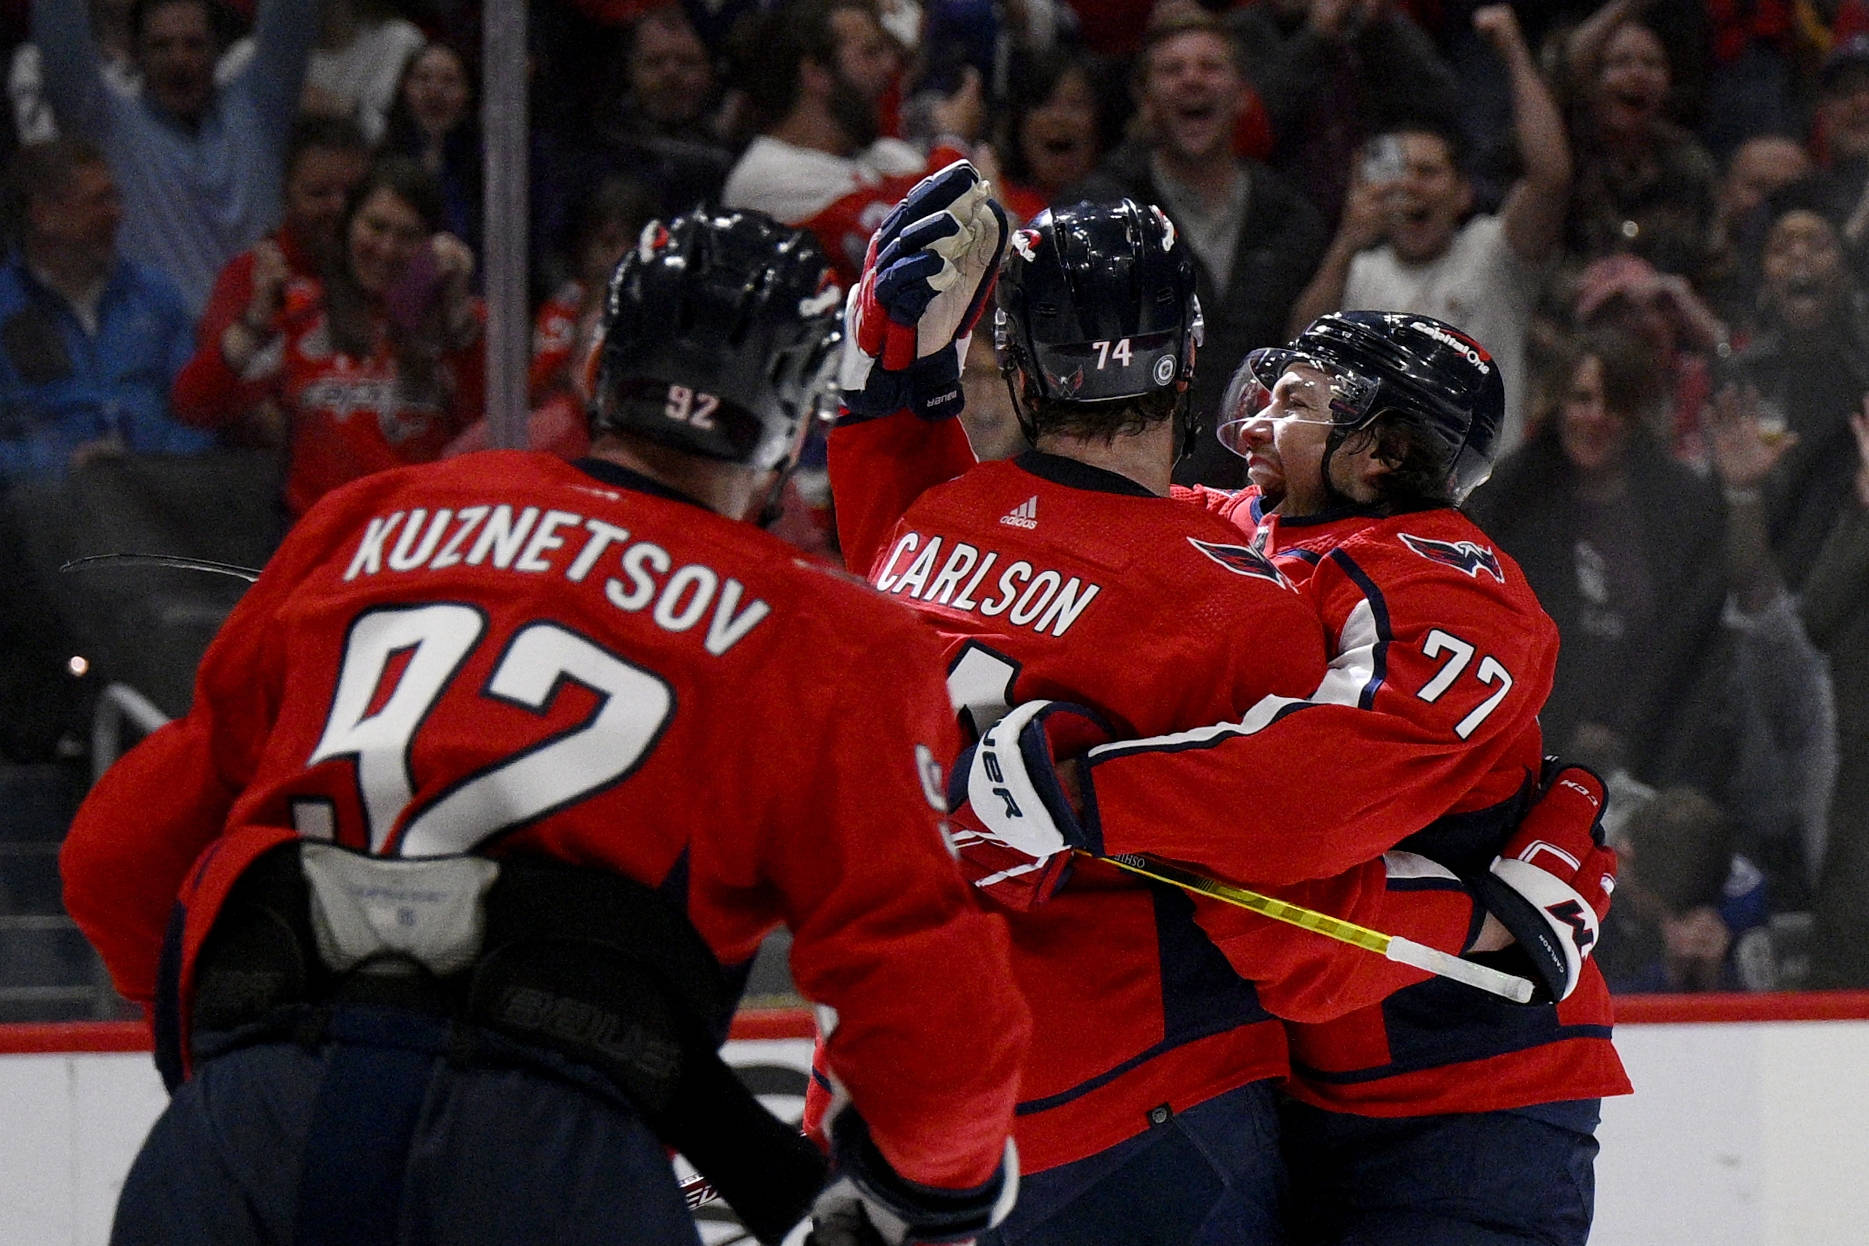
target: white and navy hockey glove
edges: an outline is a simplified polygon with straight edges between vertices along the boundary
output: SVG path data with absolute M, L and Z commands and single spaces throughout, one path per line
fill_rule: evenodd
M 1001 1164 L 988 1181 L 973 1189 L 955 1190 L 925 1186 L 898 1175 L 873 1143 L 866 1124 L 853 1108 L 846 1106 L 830 1122 L 833 1179 L 816 1201 L 806 1246 L 918 1246 L 937 1243 L 970 1246 L 979 1236 L 1003 1221 L 1015 1202 L 1018 1183 L 1016 1149 L 1009 1138 Z
M 969 162 L 959 160 L 916 184 L 871 237 L 861 281 L 847 300 L 845 337 L 839 377 L 845 408 L 855 416 L 880 416 L 907 409 L 936 420 L 958 414 L 963 405 L 960 383 L 961 356 L 991 290 L 1005 246 L 1008 228 L 1004 210 L 991 196 L 991 188 Z
M 1616 853 L 1606 846 L 1601 822 L 1606 790 L 1592 771 L 1547 760 L 1547 778 L 1540 795 L 1485 874 L 1468 881 L 1482 905 L 1511 932 L 1547 994 L 1539 1003 L 1566 999 L 1579 982 L 1585 960 L 1593 953 L 1615 887 Z
M 1090 708 L 1065 702 L 1038 700 L 1017 705 L 984 733 L 977 745 L 962 753 L 954 769 L 950 804 L 958 813 L 963 802 L 970 817 L 991 839 L 1040 861 L 1071 849 L 1101 852 L 1093 804 L 1077 810 L 1060 777 L 1059 764 L 1115 737 L 1104 719 Z

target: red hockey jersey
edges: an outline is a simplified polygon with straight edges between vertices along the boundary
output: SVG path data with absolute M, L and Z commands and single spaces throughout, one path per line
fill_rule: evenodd
M 956 1188 L 986 1180 L 1003 1152 L 1029 1020 L 1008 979 L 1005 926 L 977 910 L 944 842 L 941 767 L 957 744 L 934 641 L 910 614 L 775 540 L 610 464 L 500 450 L 373 476 L 334 493 L 301 520 L 205 655 L 190 714 L 147 738 L 106 774 L 84 804 L 62 851 L 68 906 L 130 999 L 153 1000 L 159 949 L 179 895 L 183 979 L 226 890 L 259 851 L 298 834 L 389 855 L 522 851 L 622 873 L 681 895 L 694 925 L 724 966 L 742 965 L 781 921 L 795 933 L 790 962 L 799 990 L 840 1016 L 827 1055 L 895 1168 L 915 1181 Z
M 1323 616 L 1334 653 L 1330 675 L 1312 697 L 1266 706 L 1245 720 L 1092 750 L 1090 773 L 1106 851 L 1207 852 L 1199 859 L 1244 878 L 1290 880 L 1401 845 L 1464 872 L 1486 869 L 1541 767 L 1541 741 L 1536 716 L 1551 686 L 1558 636 L 1515 563 L 1459 512 L 1444 508 L 1385 518 L 1356 514 L 1297 520 L 1260 516 L 1253 496 L 1196 491 L 1189 499 L 1257 530 L 1255 544 L 1304 590 Z M 1424 983 L 1341 1019 L 1293 1027 L 1294 1095 L 1321 1106 L 1382 1116 L 1474 1111 L 1625 1093 L 1630 1087 L 1610 1041 L 1611 1007 L 1600 972 L 1589 962 L 1572 997 L 1555 1006 L 1515 1006 L 1443 982 Z M 1211 855 L 1222 829 L 1235 860 Z
M 1156 732 L 1236 713 L 1270 695 L 1303 696 L 1324 672 L 1324 639 L 1315 614 L 1288 582 L 1226 523 L 1097 468 L 1046 454 L 975 466 L 955 480 L 922 490 L 973 461 L 957 421 L 930 423 L 899 413 L 881 420 L 845 422 L 832 433 L 830 466 L 846 556 L 882 591 L 920 610 L 945 641 L 950 688 L 966 721 L 981 729 L 1017 701 L 1047 697 L 1094 706 L 1123 734 Z M 1268 1009 L 1290 1016 L 1331 1016 L 1423 977 L 1379 958 L 1119 872 L 1113 867 L 1080 860 L 1068 885 L 1038 909 L 1011 914 L 1014 973 L 1034 1012 L 1034 1041 L 1023 1076 L 1017 1133 L 1023 1167 L 1032 1172 L 1090 1156 L 1148 1127 L 1151 1108 L 1188 1108 L 1220 1092 L 1286 1072 L 1283 1038 Z M 1448 878 L 1398 880 L 1394 892 L 1381 862 L 1286 897 L 1369 925 L 1396 924 L 1409 909 L 1409 936 L 1458 952 L 1472 932 L 1474 913 L 1464 892 Z
M 296 517 L 331 488 L 376 471 L 434 460 L 454 436 L 480 417 L 484 399 L 484 337 L 477 334 L 473 343 L 438 359 L 436 392 L 415 394 L 400 373 L 384 321 L 379 321 L 371 354 L 360 358 L 335 351 L 322 305 L 313 305 L 287 317 L 280 337 L 242 376 L 229 369 L 217 343 L 199 350 L 177 378 L 171 397 L 176 415 L 182 422 L 211 427 L 235 421 L 269 396 L 277 402 L 290 424 L 290 467 L 286 487 L 287 508 Z

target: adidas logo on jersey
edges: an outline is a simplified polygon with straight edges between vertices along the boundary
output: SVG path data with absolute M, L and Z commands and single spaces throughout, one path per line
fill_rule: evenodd
M 1004 525 L 1030 529 L 1036 528 L 1037 495 L 1033 495 L 1002 517 L 999 522 Z

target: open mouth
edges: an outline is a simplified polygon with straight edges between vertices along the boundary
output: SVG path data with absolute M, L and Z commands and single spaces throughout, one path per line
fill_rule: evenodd
M 1220 116 L 1220 107 L 1217 101 L 1209 99 L 1202 99 L 1182 102 L 1171 109 L 1171 118 L 1180 125 L 1197 126 L 1209 124 Z
M 1654 93 L 1643 87 L 1626 87 L 1608 91 L 1606 99 L 1617 110 L 1632 113 L 1645 113 L 1653 110 L 1658 102 Z
M 1826 300 L 1826 282 L 1814 276 L 1803 276 L 1787 279 L 1778 285 L 1780 305 L 1806 311 L 1821 306 Z

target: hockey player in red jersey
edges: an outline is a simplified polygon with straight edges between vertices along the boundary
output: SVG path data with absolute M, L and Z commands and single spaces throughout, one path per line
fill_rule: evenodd
M 1282 576 L 1216 517 L 1167 497 L 1200 327 L 1188 252 L 1163 213 L 1131 203 L 1054 211 L 1011 235 L 995 317 L 1016 403 L 1035 449 L 1013 461 L 973 466 L 958 421 L 956 340 L 982 308 L 1003 223 L 970 167 L 960 164 L 917 188 L 873 240 L 865 283 L 853 302 L 855 352 L 846 349 L 845 416 L 831 436 L 832 477 L 846 554 L 884 593 L 915 605 L 946 641 L 951 688 L 968 726 L 984 730 L 1015 700 L 1049 696 L 1095 708 L 1054 720 L 1061 730 L 1151 734 L 1238 713 L 1270 695 L 1303 696 L 1324 676 L 1324 639 L 1315 614 Z M 1017 1130 L 1024 1176 L 1021 1202 L 993 1242 L 1280 1242 L 1271 1081 L 1284 1075 L 1283 1035 L 1268 1012 L 1327 1017 L 1422 976 L 1250 915 L 1206 906 L 1093 861 L 1079 860 L 1066 885 L 991 844 L 963 835 L 963 858 L 978 886 L 1010 911 L 1015 975 L 1034 1010 L 1034 1044 L 1024 1072 Z M 1401 853 L 1292 898 L 1372 924 L 1416 922 L 1417 937 L 1459 951 L 1480 926 L 1467 895 L 1448 873 Z
M 1041 751 L 999 750 L 1055 801 L 1029 803 L 1021 819 L 979 802 L 975 812 L 1001 837 L 1039 855 L 1075 844 L 1185 858 L 1237 879 L 1287 880 L 1398 845 L 1431 857 L 1473 882 L 1547 986 L 1543 1004 L 1516 1007 L 1429 981 L 1338 1020 L 1292 1026 L 1293 1068 L 1284 1139 L 1293 1178 L 1294 1234 L 1299 1242 L 1583 1243 L 1589 1229 L 1598 1099 L 1630 1090 L 1610 1041 L 1610 999 L 1589 955 L 1613 880 L 1614 858 L 1589 838 L 1556 853 L 1536 830 L 1513 829 L 1542 776 L 1537 712 L 1549 687 L 1558 638 L 1516 566 L 1456 506 L 1488 473 L 1503 397 L 1496 366 L 1477 343 L 1429 317 L 1352 312 L 1323 316 L 1287 348 L 1256 351 L 1244 366 L 1223 438 L 1248 460 L 1254 491 L 1196 498 L 1237 521 L 1321 610 L 1334 655 L 1330 677 L 1311 695 L 1194 731 L 1093 747 L 1067 795 Z M 1571 768 L 1545 782 L 1555 800 L 1600 809 L 1600 784 Z M 1321 765 L 1350 781 L 1317 783 Z
M 887 1243 L 966 1240 L 1005 1213 L 1016 1183 L 1007 1139 L 1029 1015 L 1010 985 L 1003 923 L 977 910 L 944 842 L 941 763 L 957 745 L 934 642 L 912 616 L 747 524 L 776 493 L 827 381 L 840 295 L 814 242 L 757 214 L 695 214 L 648 228 L 611 279 L 589 459 L 497 451 L 382 473 L 333 492 L 304 518 L 236 609 L 202 662 L 192 711 L 124 756 L 87 798 L 61 854 L 67 903 L 126 995 L 153 1010 L 160 1060 L 178 1085 L 125 1182 L 114 1242 L 698 1243 L 664 1149 L 676 1146 L 707 1174 L 764 1242 L 778 1242 L 816 1200 L 825 1222 L 888 1225 Z M 838 1015 L 824 1050 L 851 1103 L 833 1122 L 833 1184 L 818 1150 L 760 1108 L 717 1056 L 748 962 L 779 922 L 793 929 L 791 966 L 800 990 Z

